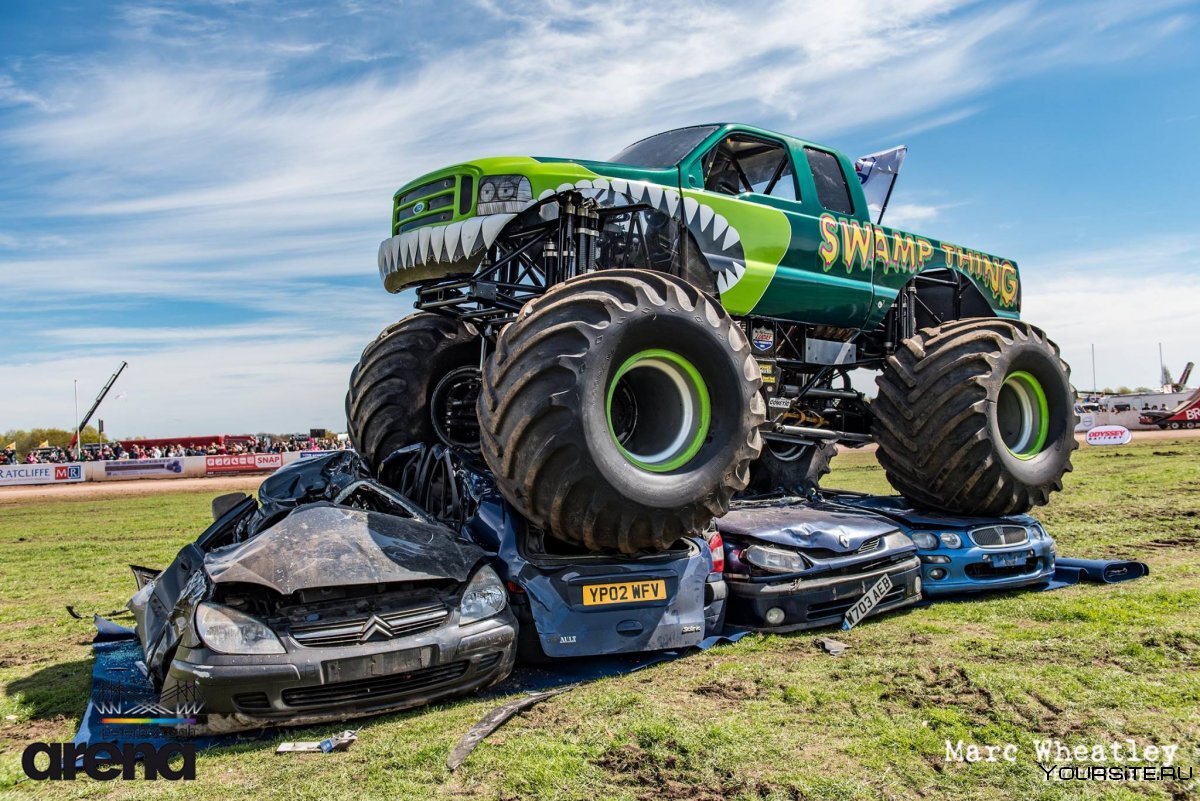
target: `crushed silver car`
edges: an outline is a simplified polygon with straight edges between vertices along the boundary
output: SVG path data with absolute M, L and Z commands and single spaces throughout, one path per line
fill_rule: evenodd
M 130 602 L 149 675 L 161 689 L 163 704 L 189 698 L 200 712 L 191 732 L 212 733 L 278 725 L 304 725 L 408 708 L 492 686 L 509 675 L 515 659 L 516 623 L 508 604 L 507 591 L 480 548 L 432 519 L 401 495 L 372 480 L 358 456 L 345 452 L 293 464 L 268 478 L 259 490 L 261 505 L 250 497 L 225 496 L 214 501 L 214 523 L 157 576 L 135 569 L 143 584 Z

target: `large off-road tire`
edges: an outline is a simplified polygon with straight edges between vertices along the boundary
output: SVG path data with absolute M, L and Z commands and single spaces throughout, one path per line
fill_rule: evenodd
M 830 472 L 830 461 L 838 450 L 833 443 L 802 445 L 765 440 L 760 457 L 750 465 L 750 481 L 746 491 L 757 495 L 781 490 L 790 493 L 805 495 L 818 487 L 821 479 Z
M 592 550 L 630 552 L 665 549 L 727 511 L 731 495 L 747 486 L 750 462 L 759 455 L 766 406 L 759 392 L 761 376 L 745 334 L 720 305 L 680 278 L 643 270 L 606 270 L 566 281 L 530 303 L 500 335 L 495 353 L 486 361 L 478 409 L 482 452 L 504 496 L 529 520 L 561 539 Z
M 475 331 L 451 319 L 428 313 L 417 313 L 403 319 L 387 328 L 367 346 L 352 373 L 345 403 L 348 431 L 352 445 L 374 470 L 378 470 L 384 459 L 396 450 L 407 445 L 440 440 L 430 410 L 430 399 L 440 381 L 453 371 L 479 365 L 480 341 Z
M 918 507 L 971 515 L 1006 515 L 1026 512 L 1033 506 L 1045 504 L 1051 493 L 1062 489 L 1062 475 L 1071 469 L 1070 457 L 1077 444 L 1073 434 L 1076 423 L 1068 367 L 1044 332 L 1024 322 L 974 317 L 924 329 L 902 342 L 877 379 L 879 393 L 873 404 L 873 433 L 878 445 L 878 457 L 892 485 Z

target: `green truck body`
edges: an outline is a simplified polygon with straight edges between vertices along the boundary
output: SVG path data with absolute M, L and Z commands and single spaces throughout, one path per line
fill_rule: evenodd
M 880 325 L 903 287 L 916 275 L 949 269 L 966 276 L 995 317 L 1018 318 L 1022 291 L 1015 261 L 874 223 L 853 160 L 830 148 L 744 124 L 719 124 L 668 132 L 658 137 L 676 136 L 687 152 L 659 155 L 659 160 L 676 157 L 670 164 L 648 164 L 644 153 L 639 164 L 538 157 L 496 157 L 465 162 L 416 178 L 394 194 L 391 238 L 380 245 L 380 271 L 387 290 L 392 291 L 453 275 L 469 275 L 481 262 L 484 252 L 519 213 L 563 192 L 584 190 L 601 203 L 644 204 L 669 214 L 685 226 L 717 277 L 716 285 L 722 305 L 733 315 L 763 317 L 815 325 L 870 330 Z M 778 147 L 786 160 L 769 193 L 743 187 L 719 192 L 706 185 L 706 170 L 718 145 L 736 141 Z M 521 177 L 514 199 L 483 204 L 478 193 L 487 176 Z

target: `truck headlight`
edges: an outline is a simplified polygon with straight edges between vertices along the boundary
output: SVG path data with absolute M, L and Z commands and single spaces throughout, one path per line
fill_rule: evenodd
M 962 539 L 960 535 L 954 532 L 942 532 L 939 537 L 943 545 L 944 545 L 948 548 L 955 549 L 960 548 L 962 544 Z
M 478 197 L 477 213 L 481 215 L 500 213 L 519 213 L 532 199 L 531 185 L 527 177 L 516 175 L 501 175 L 499 176 L 488 176 L 481 179 L 478 190 Z
M 911 533 L 910 537 L 920 550 L 936 550 L 939 546 L 938 539 L 933 533 L 922 531 Z
M 502 612 L 507 604 L 507 593 L 501 580 L 491 567 L 485 565 L 472 576 L 464 592 L 460 606 L 460 623 L 464 624 L 488 618 Z
M 741 559 L 759 568 L 770 572 L 787 573 L 801 572 L 807 569 L 808 565 L 798 553 L 776 548 L 755 545 L 747 548 L 741 554 Z
M 196 608 L 195 619 L 197 634 L 210 649 L 218 653 L 233 655 L 250 655 L 283 654 L 285 650 L 275 633 L 261 621 L 231 608 L 204 601 Z

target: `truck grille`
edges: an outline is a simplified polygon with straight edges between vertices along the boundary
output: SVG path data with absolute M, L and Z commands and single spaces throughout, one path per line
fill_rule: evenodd
M 443 625 L 450 611 L 443 603 L 436 602 L 394 611 L 292 625 L 290 634 L 299 644 L 310 647 L 334 647 L 407 636 L 436 628 Z
M 309 687 L 284 690 L 281 695 L 284 704 L 295 707 L 315 707 L 383 701 L 389 697 L 419 691 L 460 678 L 468 670 L 469 662 L 460 661 L 449 664 L 420 669 L 392 675 Z
M 985 548 L 991 548 L 1022 544 L 1028 541 L 1027 531 L 1023 526 L 994 526 L 975 529 L 969 533 L 976 545 Z
M 450 222 L 455 216 L 469 213 L 473 203 L 473 180 L 471 175 L 452 175 L 439 178 L 408 190 L 395 198 L 393 217 L 393 235 L 427 225 Z

